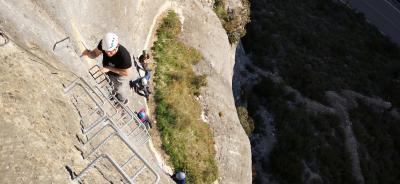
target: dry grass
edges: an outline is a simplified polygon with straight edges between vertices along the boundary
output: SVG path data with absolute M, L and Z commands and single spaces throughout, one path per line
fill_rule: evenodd
M 217 167 L 214 158 L 215 156 L 214 143 L 211 132 L 208 125 L 200 119 L 201 107 L 199 103 L 194 97 L 199 94 L 199 89 L 206 84 L 205 76 L 196 76 L 193 71 L 192 66 L 202 59 L 201 54 L 193 48 L 187 46 L 178 40 L 181 25 L 175 13 L 169 12 L 157 32 L 157 40 L 154 44 L 155 61 L 157 62 L 157 69 L 154 80 L 156 84 L 155 89 L 156 114 L 157 126 L 161 133 L 163 149 L 170 155 L 170 160 L 176 170 L 185 170 L 188 176 L 188 183 L 211 183 L 217 179 Z

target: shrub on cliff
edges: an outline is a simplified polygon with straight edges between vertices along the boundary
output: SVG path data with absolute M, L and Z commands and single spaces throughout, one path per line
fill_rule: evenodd
M 237 106 L 237 111 L 240 122 L 247 135 L 250 136 L 254 129 L 254 124 L 253 119 L 249 116 L 246 108 L 241 106 L 239 106 L 238 108 Z
M 250 22 L 250 4 L 248 0 L 241 0 L 242 4 L 242 7 L 239 7 L 231 9 L 230 7 L 225 7 L 225 0 L 215 0 L 214 5 L 214 10 L 217 15 L 219 18 L 228 36 L 228 38 L 231 44 L 237 43 L 240 39 L 242 37 L 246 34 L 246 30 L 245 28 L 246 24 Z

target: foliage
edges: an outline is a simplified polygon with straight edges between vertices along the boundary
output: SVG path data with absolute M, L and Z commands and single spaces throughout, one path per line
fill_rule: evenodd
M 161 133 L 162 139 L 162 146 L 170 156 L 173 166 L 178 170 L 182 170 L 187 171 L 188 183 L 211 183 L 217 179 L 218 172 L 215 160 L 215 154 L 213 138 L 209 126 L 200 120 L 201 107 L 194 97 L 198 94 L 201 87 L 206 85 L 206 80 L 205 76 L 196 76 L 192 68 L 192 66 L 202 59 L 201 54 L 193 48 L 189 47 L 178 40 L 178 36 L 180 32 L 181 24 L 175 13 L 171 11 L 164 19 L 157 32 L 157 40 L 152 48 L 155 54 L 154 57 L 157 63 L 157 70 L 155 76 L 155 100 L 157 104 L 156 111 L 157 126 Z
M 240 7 L 232 9 L 228 7 L 228 9 L 225 8 L 225 1 L 227 0 L 215 0 L 214 3 L 214 12 L 216 13 L 220 20 L 228 36 L 228 38 L 231 44 L 237 43 L 240 39 L 242 37 L 246 34 L 246 32 L 245 28 L 246 24 L 250 22 L 250 4 L 248 0 L 241 0 L 243 7 Z
M 339 127 L 339 119 L 335 115 L 329 114 L 315 114 L 305 111 L 302 104 L 294 104 L 291 100 L 293 99 L 292 94 L 286 94 L 284 91 L 284 85 L 280 83 L 274 83 L 270 78 L 264 78 L 252 89 L 259 99 L 266 103 L 257 104 L 250 100 L 248 104 L 254 104 L 261 105 L 268 104 L 268 110 L 274 114 L 274 122 L 276 130 L 276 137 L 278 142 L 273 149 L 269 158 L 270 161 L 264 160 L 263 165 L 265 170 L 271 172 L 275 178 L 282 183 L 304 183 L 303 175 L 304 165 L 305 163 L 314 173 L 318 173 L 322 179 L 321 183 L 354 183 L 351 173 L 351 169 L 349 155 L 345 150 L 343 129 Z M 260 120 L 255 119 L 256 128 Z
M 338 122 L 337 117 L 329 114 L 316 114 L 305 111 L 301 104 L 293 103 L 293 94 L 285 94 L 284 86 L 290 86 L 298 90 L 303 95 L 319 102 L 326 103 L 325 92 L 329 90 L 337 91 L 343 89 L 348 89 L 372 96 L 379 96 L 390 102 L 396 107 L 400 106 L 400 48 L 386 37 L 381 35 L 377 29 L 366 22 L 364 16 L 339 3 L 335 3 L 330 0 L 308 0 L 304 1 L 290 0 L 277 1 L 265 0 L 252 1 L 251 12 L 252 22 L 248 25 L 247 34 L 242 40 L 246 51 L 257 66 L 264 70 L 279 74 L 282 78 L 282 83 L 275 83 L 269 79 L 262 79 L 253 89 L 253 95 L 248 97 L 249 113 L 254 119 L 256 133 L 260 121 L 253 115 L 260 106 L 266 107 L 273 114 L 276 133 L 277 143 L 268 159 L 263 162 L 263 170 L 258 172 L 269 172 L 280 183 L 304 183 L 304 162 L 308 165 L 313 172 L 320 175 L 323 183 L 356 183 L 351 175 L 351 168 L 349 156 L 344 146 L 344 140 L 343 131 Z M 360 142 L 362 171 L 366 179 L 366 183 L 396 183 L 398 180 L 400 164 L 389 160 L 398 160 L 400 147 L 398 121 L 383 118 L 383 114 L 373 113 L 365 109 L 357 109 L 351 113 L 355 134 Z
M 252 2 L 252 16 L 253 22 L 248 25 L 247 35 L 243 39 L 244 46 L 247 52 L 251 53 L 253 59 L 259 67 L 273 71 L 278 71 L 286 83 L 298 90 L 304 95 L 312 99 L 325 102 L 324 92 L 330 90 L 351 89 L 372 96 L 380 96 L 386 100 L 390 101 L 398 107 L 400 106 L 400 79 L 400 48 L 384 36 L 374 27 L 367 23 L 363 15 L 355 12 L 340 3 L 335 3 L 330 0 L 316 0 L 298 1 L 294 0 L 274 1 L 261 0 Z
M 359 144 L 359 152 L 361 169 L 365 179 L 365 184 L 386 183 L 397 183 L 400 179 L 400 163 L 395 161 L 400 157 L 400 127 L 398 126 L 400 121 L 391 116 L 389 112 L 372 110 L 364 104 L 360 103 L 360 106 L 350 112 L 350 117 L 353 124 L 353 129 Z
M 241 106 L 239 106 L 238 108 L 237 106 L 237 111 L 240 122 L 247 135 L 250 136 L 254 129 L 254 124 L 253 119 L 249 116 L 246 108 Z

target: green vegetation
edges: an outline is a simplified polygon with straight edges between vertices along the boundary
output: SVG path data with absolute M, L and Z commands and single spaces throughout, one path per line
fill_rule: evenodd
M 243 7 L 240 8 L 240 7 L 232 9 L 231 10 L 228 6 L 228 11 L 225 7 L 225 1 L 227 0 L 215 0 L 214 3 L 214 12 L 216 13 L 220 20 L 228 36 L 228 38 L 231 44 L 236 43 L 246 34 L 246 32 L 245 28 L 246 24 L 250 22 L 250 4 L 248 0 L 241 0 Z
M 287 84 L 297 89 L 304 95 L 312 99 L 325 102 L 324 92 L 328 90 L 351 89 L 367 95 L 379 96 L 399 107 L 400 102 L 400 50 L 398 46 L 382 35 L 377 29 L 366 22 L 363 15 L 354 11 L 339 3 L 334 3 L 330 0 L 315 0 L 299 1 L 295 0 L 275 1 L 260 0 L 252 2 L 252 22 L 248 27 L 247 34 L 243 40 L 245 47 L 253 55 L 253 59 L 259 67 L 269 70 L 277 69 Z
M 260 83 L 253 87 L 253 91 L 255 95 L 249 99 L 249 104 L 254 104 L 256 107 L 268 104 L 268 108 L 274 115 L 274 120 L 276 131 L 276 137 L 278 142 L 275 146 L 269 158 L 270 162 L 264 161 L 263 168 L 272 173 L 275 179 L 284 184 L 295 183 L 304 183 L 303 177 L 304 163 L 306 163 L 314 173 L 318 173 L 323 180 L 318 183 L 354 183 L 351 173 L 351 164 L 348 153 L 345 151 L 344 142 L 344 135 L 343 131 L 340 127 L 338 118 L 334 115 L 328 114 L 315 114 L 305 111 L 302 104 L 295 104 L 291 101 L 293 98 L 293 94 L 286 94 L 283 89 L 284 85 L 275 83 L 268 78 L 264 78 Z M 256 126 L 262 120 L 255 118 Z M 254 183 L 260 183 L 256 177 Z M 254 112 L 252 109 L 248 111 Z
M 207 85 L 205 76 L 196 76 L 191 67 L 203 58 L 200 53 L 193 48 L 187 46 L 178 40 L 178 36 L 181 31 L 181 24 L 177 16 L 174 12 L 169 12 L 164 19 L 157 32 L 157 40 L 154 44 L 153 50 L 155 54 L 154 58 L 157 63 L 157 70 L 154 80 L 156 84 L 155 89 L 156 112 L 157 126 L 161 133 L 162 139 L 162 145 L 171 159 L 170 159 L 176 170 L 186 170 L 188 178 L 188 183 L 211 183 L 217 179 L 217 166 L 214 159 L 215 155 L 214 144 L 212 135 L 209 126 L 200 119 L 201 110 L 201 106 L 194 98 L 199 92 L 200 87 Z
M 249 115 L 254 119 L 255 127 L 254 133 L 258 131 L 261 119 L 254 115 L 257 109 L 264 106 L 273 114 L 276 133 L 277 143 L 268 159 L 263 162 L 263 170 L 256 173 L 268 172 L 272 174 L 272 179 L 277 179 L 281 183 L 305 183 L 303 162 L 308 165 L 313 172 L 321 176 L 322 181 L 312 181 L 316 183 L 355 183 L 351 170 L 349 155 L 345 149 L 343 131 L 338 122 L 338 118 L 329 114 L 316 114 L 305 111 L 303 105 L 294 103 L 292 94 L 285 93 L 284 86 L 290 86 L 300 91 L 303 95 L 312 99 L 326 104 L 325 92 L 329 90 L 338 91 L 342 89 L 350 89 L 371 96 L 379 96 L 390 102 L 396 107 L 400 105 L 400 50 L 398 46 L 379 33 L 376 28 L 366 23 L 363 15 L 354 11 L 339 3 L 334 3 L 330 0 L 308 0 L 304 1 L 290 0 L 276 1 L 264 0 L 252 1 L 251 11 L 252 21 L 248 26 L 247 33 L 242 40 L 246 51 L 257 66 L 264 70 L 278 73 L 282 78 L 283 82 L 278 84 L 269 79 L 262 79 L 253 89 L 251 94 L 243 95 L 247 98 Z M 351 113 L 355 133 L 361 144 L 361 164 L 366 183 L 396 183 L 399 179 L 400 163 L 392 161 L 399 159 L 400 142 L 398 120 L 382 118 L 386 115 L 379 113 L 374 113 L 361 107 Z M 255 183 L 259 182 L 255 177 Z
M 254 124 L 253 120 L 248 114 L 247 108 L 239 106 L 238 108 L 237 106 L 237 111 L 240 122 L 247 135 L 250 136 L 254 129 Z
M 366 184 L 389 183 L 398 183 L 400 180 L 400 162 L 396 161 L 400 158 L 400 131 L 399 120 L 392 117 L 389 112 L 372 110 L 368 107 L 361 103 L 359 107 L 350 112 L 350 117 L 353 124 L 353 129 L 359 144 L 359 152 L 361 168 L 366 182 Z

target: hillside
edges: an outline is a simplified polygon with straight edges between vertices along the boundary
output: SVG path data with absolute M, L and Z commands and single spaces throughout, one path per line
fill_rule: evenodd
M 245 53 L 248 57 L 237 61 L 236 77 L 241 80 L 240 91 L 236 92 L 238 106 L 246 107 L 250 116 L 254 121 L 255 129 L 251 136 L 253 163 L 256 173 L 253 183 L 397 183 L 400 170 L 399 164 L 388 160 L 398 160 L 400 155 L 400 140 L 398 136 L 400 119 L 398 109 L 400 105 L 399 92 L 400 51 L 399 46 L 392 42 L 366 21 L 363 15 L 341 4 L 330 0 L 286 1 L 275 1 L 261 0 L 252 2 L 251 7 L 252 20 L 242 41 L 244 50 L 238 48 L 237 53 Z

